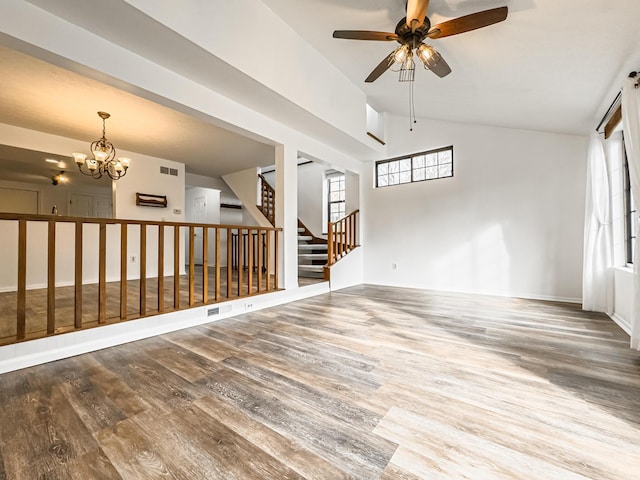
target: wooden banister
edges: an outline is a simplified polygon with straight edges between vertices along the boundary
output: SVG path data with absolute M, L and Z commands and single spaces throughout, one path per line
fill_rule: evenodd
M 271 224 L 275 226 L 275 190 L 268 182 L 262 174 L 258 175 L 260 180 L 261 204 L 257 206 L 263 214 Z
M 328 238 L 327 242 L 328 260 L 327 267 L 331 266 L 358 246 L 357 241 L 358 236 L 357 232 L 359 209 L 336 221 L 328 223 Z
M 0 345 L 4 345 L 138 318 L 240 298 L 274 290 L 271 279 L 278 276 L 278 239 L 281 229 L 269 227 L 206 224 L 190 222 L 161 222 L 41 215 L 0 213 L 0 221 L 16 222 L 16 230 L 5 229 L 1 240 L 17 230 L 17 241 L 11 239 L 7 244 L 13 246 L 18 269 L 13 292 L 7 292 L 16 307 L 13 314 L 0 312 L 0 322 L 10 322 L 15 329 L 11 336 L 0 338 Z M 42 316 L 26 318 L 32 308 L 30 296 L 27 310 L 27 295 L 32 289 L 27 282 L 27 252 L 41 240 L 31 233 L 31 224 L 45 225 L 46 256 L 41 257 L 42 267 L 30 264 L 28 268 L 46 272 L 46 286 L 39 298 L 43 298 Z M 139 276 L 128 279 L 130 261 L 129 254 L 139 254 Z M 61 250 L 58 256 L 72 254 L 72 262 L 56 262 L 56 245 L 74 245 L 69 249 Z M 139 312 L 129 310 L 127 299 L 139 295 Z M 83 310 L 96 308 L 98 314 L 91 319 L 83 318 Z M 165 285 L 173 294 L 173 307 L 165 301 Z M 166 272 L 165 257 L 173 258 L 173 272 Z M 89 254 L 95 261 L 96 269 L 84 265 Z M 190 249 L 186 257 L 179 251 L 183 246 Z M 113 261 L 113 248 L 119 253 L 119 260 Z M 196 270 L 196 259 L 201 252 L 202 261 Z M 202 246 L 194 241 L 196 236 L 202 239 Z M 114 276 L 112 267 L 120 268 Z M 181 273 L 186 268 L 187 280 Z M 237 274 L 233 269 L 237 258 Z M 208 272 L 215 267 L 215 276 Z M 93 298 L 87 298 L 88 292 L 92 292 Z M 152 280 L 157 270 L 157 281 Z M 59 226 L 67 223 L 71 228 Z M 155 241 L 157 227 L 157 250 Z

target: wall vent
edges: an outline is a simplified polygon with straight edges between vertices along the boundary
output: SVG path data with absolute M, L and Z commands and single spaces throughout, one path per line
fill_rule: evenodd
M 165 174 L 178 177 L 178 169 L 171 168 L 162 166 L 160 166 L 160 172 L 161 174 Z
M 207 315 L 208 317 L 212 316 L 217 315 L 220 313 L 220 309 L 219 307 L 215 307 L 207 310 Z

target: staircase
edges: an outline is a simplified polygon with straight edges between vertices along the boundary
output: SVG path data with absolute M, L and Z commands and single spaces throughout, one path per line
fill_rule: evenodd
M 324 270 L 328 260 L 328 248 L 326 240 L 314 236 L 300 220 L 298 220 L 298 273 L 299 277 L 314 278 L 324 278 Z

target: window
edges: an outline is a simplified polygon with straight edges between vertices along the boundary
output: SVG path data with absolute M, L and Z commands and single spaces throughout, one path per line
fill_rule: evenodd
M 625 217 L 625 244 L 626 260 L 628 264 L 633 263 L 635 241 L 637 229 L 638 216 L 635 208 L 634 197 L 631 188 L 629 173 L 629 168 L 627 159 L 626 150 L 623 149 L 624 153 L 624 195 Z
M 328 204 L 329 220 L 330 222 L 334 222 L 344 217 L 345 215 L 345 175 L 335 175 L 327 179 Z
M 453 177 L 453 146 L 442 148 L 425 152 L 418 153 L 408 156 L 376 162 L 376 187 L 382 187 L 401 184 L 449 177 Z

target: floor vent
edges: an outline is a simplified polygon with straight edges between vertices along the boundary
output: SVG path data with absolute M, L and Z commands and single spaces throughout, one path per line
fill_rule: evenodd
M 208 317 L 212 316 L 217 315 L 220 313 L 220 308 L 218 307 L 213 307 L 215 308 L 208 309 L 207 314 Z

